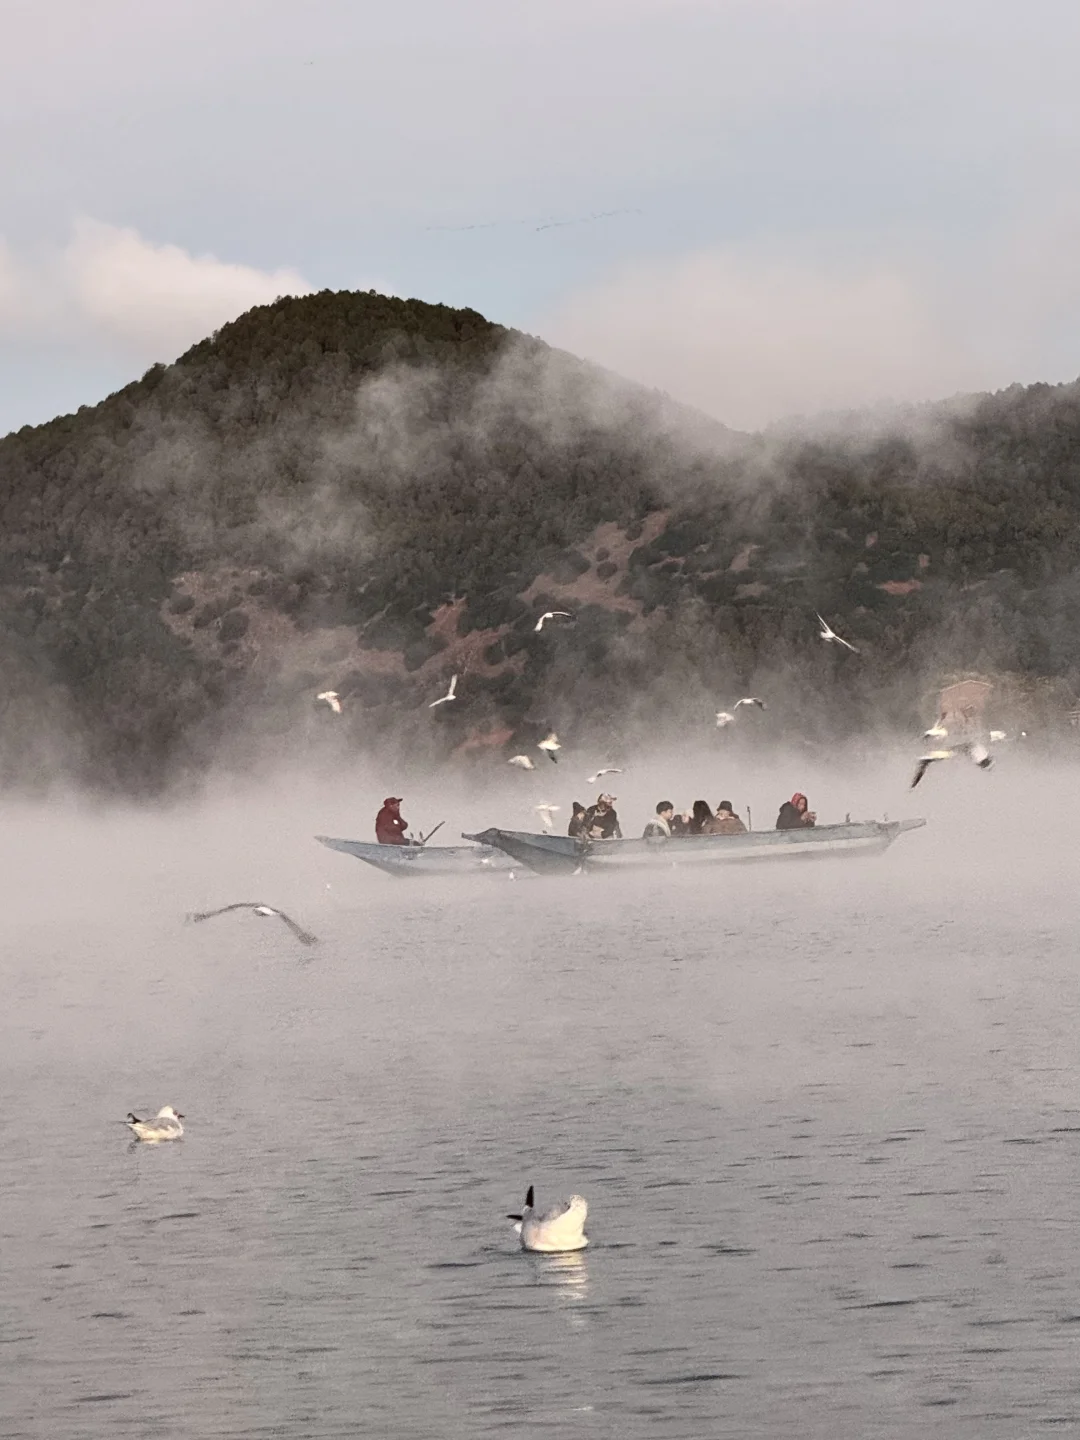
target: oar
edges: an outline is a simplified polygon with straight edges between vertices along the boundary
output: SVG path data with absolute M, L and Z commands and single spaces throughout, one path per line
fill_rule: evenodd
M 445 823 L 444 820 L 434 827 L 434 829 L 425 836 L 421 833 L 419 842 L 420 846 L 424 846 Z

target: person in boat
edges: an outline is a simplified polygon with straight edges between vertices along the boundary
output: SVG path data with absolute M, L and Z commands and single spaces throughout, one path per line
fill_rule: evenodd
M 386 797 L 375 821 L 376 841 L 381 845 L 407 845 L 411 843 L 404 835 L 409 826 L 400 813 L 401 797 Z
M 790 799 L 781 806 L 776 823 L 777 830 L 797 829 L 807 827 L 813 827 L 816 823 L 816 814 L 808 809 L 808 801 L 806 796 L 800 792 L 796 792 Z
M 717 807 L 716 812 L 706 832 L 710 834 L 731 835 L 746 833 L 746 827 L 738 816 L 734 813 L 732 803 L 727 800 L 722 800 Z
M 581 838 L 585 832 L 586 807 L 579 802 L 573 801 L 572 806 L 572 813 L 567 832 L 571 838 Z
M 608 839 L 622 839 L 622 834 L 614 804 L 616 797 L 609 794 L 601 794 L 594 805 L 585 812 L 584 833 L 589 840 Z
M 714 818 L 711 809 L 704 800 L 698 800 L 693 803 L 692 812 L 686 833 L 690 835 L 698 835 L 710 833 L 709 828 Z
M 642 837 L 647 840 L 659 840 L 672 838 L 672 822 L 674 818 L 674 807 L 672 802 L 664 800 L 657 804 L 654 816 L 646 825 Z
M 685 812 L 674 812 L 669 821 L 671 838 L 681 838 L 690 833 L 691 815 Z

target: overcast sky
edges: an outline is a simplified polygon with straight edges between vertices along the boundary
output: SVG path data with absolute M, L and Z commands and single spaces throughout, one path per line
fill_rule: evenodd
M 255 303 L 308 288 L 374 288 L 474 308 L 666 390 L 742 428 L 798 411 L 1074 377 L 1080 370 L 1080 12 L 1076 0 L 473 0 L 179 0 L 4 0 L 0 31 L 0 432 L 94 401 Z

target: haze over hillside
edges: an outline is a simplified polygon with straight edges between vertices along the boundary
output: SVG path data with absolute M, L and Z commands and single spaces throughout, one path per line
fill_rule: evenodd
M 149 793 L 254 752 L 383 748 L 404 756 L 498 764 L 550 723 L 616 749 L 658 725 L 705 727 L 733 695 L 768 692 L 770 738 L 828 742 L 866 730 L 910 730 L 926 719 L 925 696 L 940 680 L 971 671 L 997 676 L 1000 703 L 1029 724 L 1060 726 L 1080 684 L 1080 386 L 1035 386 L 882 418 L 852 417 L 807 431 L 741 437 L 703 416 L 467 311 L 361 293 L 322 293 L 258 308 L 97 406 L 0 440 L 0 647 L 6 680 L 0 711 L 2 781 L 30 787 L 65 777 L 102 787 Z M 815 610 L 861 648 L 857 658 L 818 642 Z M 576 625 L 535 633 L 536 617 L 550 607 L 573 611 Z M 341 718 L 312 703 L 328 687 L 345 697 Z M 452 672 L 461 674 L 455 703 L 430 710 Z

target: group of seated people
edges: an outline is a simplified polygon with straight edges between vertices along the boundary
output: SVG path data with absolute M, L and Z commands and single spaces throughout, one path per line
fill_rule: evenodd
M 676 813 L 671 801 L 662 801 L 657 804 L 654 817 L 648 822 L 643 833 L 644 839 L 660 839 L 699 835 L 733 835 L 745 833 L 746 827 L 734 811 L 731 801 L 721 800 L 714 813 L 705 800 L 696 800 L 689 813 Z
M 746 833 L 746 827 L 728 800 L 720 801 L 714 813 L 703 799 L 695 801 L 689 813 L 677 813 L 672 802 L 663 800 L 656 805 L 655 814 L 645 827 L 642 838 L 649 840 L 661 840 L 700 835 L 735 835 Z M 576 800 L 567 832 L 573 838 L 594 840 L 623 838 L 612 794 L 601 794 L 594 805 L 586 807 Z M 797 791 L 781 808 L 776 823 L 777 830 L 794 829 L 816 825 L 816 814 L 809 810 L 806 796 Z

